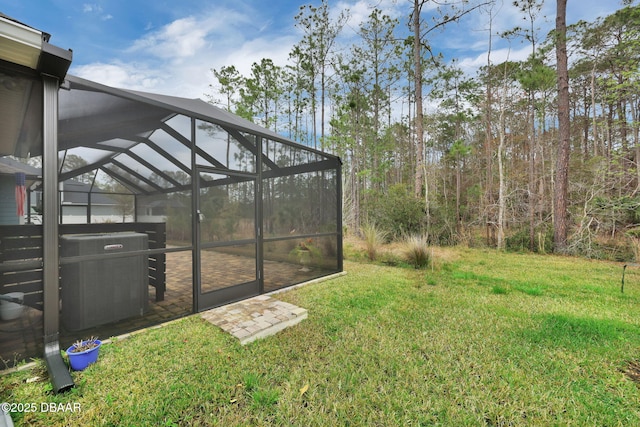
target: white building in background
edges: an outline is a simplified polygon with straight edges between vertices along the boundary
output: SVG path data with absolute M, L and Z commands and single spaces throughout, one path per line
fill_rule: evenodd
M 4 201 L 0 206 L 0 225 L 12 225 L 28 223 L 42 224 L 42 197 L 41 186 L 42 176 L 41 169 L 28 165 L 10 157 L 0 157 L 0 199 Z M 132 213 L 133 209 L 122 205 L 127 203 L 125 195 L 121 202 L 106 194 L 100 189 L 81 182 L 69 179 L 64 181 L 60 189 L 61 210 L 62 224 L 102 223 L 109 222 L 131 222 L 135 219 Z M 26 178 L 27 196 L 23 210 L 25 214 L 23 218 L 18 217 L 15 194 L 15 173 L 24 173 Z M 132 195 L 129 203 L 134 203 Z M 90 211 L 90 221 L 87 219 Z

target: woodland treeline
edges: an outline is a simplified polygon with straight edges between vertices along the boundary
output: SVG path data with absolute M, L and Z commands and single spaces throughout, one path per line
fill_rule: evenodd
M 456 59 L 446 61 L 429 42 L 430 35 L 471 14 L 488 29 L 498 10 L 493 1 L 471 4 L 453 3 L 423 10 L 427 0 L 406 0 L 406 19 L 393 19 L 376 8 L 358 28 L 356 37 L 343 37 L 350 12 L 330 13 L 328 2 L 302 6 L 293 24 L 301 30 L 302 37 L 290 53 L 288 64 L 280 67 L 267 57 L 253 64 L 250 75 L 242 76 L 233 65 L 212 70 L 219 83 L 212 88 L 211 102 L 307 145 L 339 155 L 343 159 L 344 222 L 347 233 L 357 233 L 366 224 L 374 224 L 396 238 L 416 233 L 426 235 L 432 244 L 467 244 L 547 253 L 554 250 L 554 233 L 559 140 L 558 65 L 556 50 L 560 33 L 539 34 L 542 1 L 515 0 L 522 15 L 522 26 L 500 34 L 487 33 L 489 47 L 499 38 L 532 45 L 528 60 L 493 63 L 488 52 L 486 64 L 473 75 L 464 72 Z M 561 252 L 618 259 L 632 257 L 628 236 L 640 222 L 640 7 L 628 1 L 617 12 L 590 22 L 580 22 L 566 28 L 569 83 L 568 126 L 568 187 L 561 203 L 566 203 L 567 229 Z

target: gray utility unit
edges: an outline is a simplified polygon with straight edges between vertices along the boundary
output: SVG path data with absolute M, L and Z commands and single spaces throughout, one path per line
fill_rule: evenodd
M 120 253 L 143 250 L 148 249 L 148 237 L 145 233 L 125 232 L 121 233 L 72 235 L 61 236 L 61 258 L 92 255 L 104 255 L 104 259 L 63 263 L 61 271 L 62 321 L 64 328 L 71 331 L 81 330 L 145 314 L 148 308 L 148 258 L 146 254 L 116 256 Z

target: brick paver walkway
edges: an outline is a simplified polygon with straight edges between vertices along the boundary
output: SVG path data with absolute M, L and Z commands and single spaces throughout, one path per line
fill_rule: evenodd
M 272 335 L 307 318 L 307 310 L 285 302 L 277 300 L 266 295 L 262 295 L 209 310 L 200 314 L 203 318 L 239 339 L 241 344 L 244 345 L 257 339 Z

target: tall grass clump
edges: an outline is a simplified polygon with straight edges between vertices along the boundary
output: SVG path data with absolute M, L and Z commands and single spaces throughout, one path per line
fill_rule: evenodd
M 627 237 L 630 239 L 633 252 L 634 256 L 634 261 L 640 262 L 640 228 L 634 228 L 626 232 Z
M 431 260 L 428 244 L 428 238 L 424 235 L 410 235 L 405 240 L 405 250 L 404 250 L 407 261 L 417 269 L 424 268 L 430 264 Z
M 381 229 L 374 223 L 366 223 L 361 229 L 361 231 L 365 241 L 367 256 L 371 261 L 375 261 L 377 257 L 379 247 L 385 243 L 387 237 L 387 233 Z

